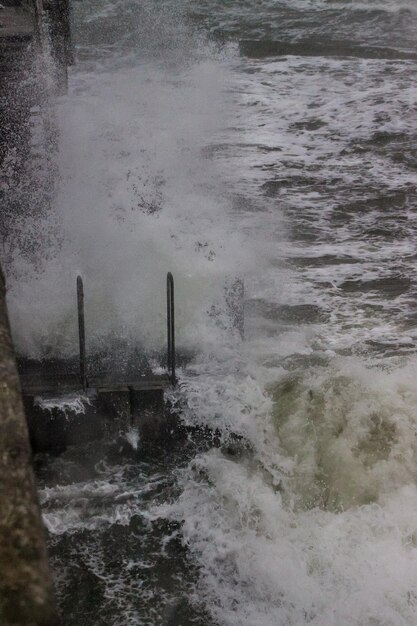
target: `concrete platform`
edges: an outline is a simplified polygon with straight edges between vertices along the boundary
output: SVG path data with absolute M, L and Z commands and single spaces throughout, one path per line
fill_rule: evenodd
M 164 400 L 164 391 L 172 386 L 172 380 L 168 374 L 153 374 L 145 359 L 123 372 L 93 372 L 88 376 L 87 387 L 83 389 L 81 376 L 77 370 L 78 360 L 75 358 L 67 360 L 56 359 L 47 361 L 39 361 L 27 359 L 17 359 L 31 445 L 34 452 L 45 451 L 60 451 L 71 445 L 110 436 L 116 438 L 131 428 L 136 428 L 142 441 L 154 443 L 163 439 L 172 422 Z
M 77 276 L 76 285 L 79 340 L 79 353 L 70 357 L 36 359 L 25 357 L 18 358 L 17 363 L 32 447 L 35 451 L 59 448 L 88 439 L 103 436 L 104 432 L 122 432 L 136 426 L 142 441 L 157 442 L 165 438 L 166 433 L 172 431 L 173 416 L 167 413 L 164 401 L 164 390 L 176 384 L 174 285 L 173 275 L 168 271 L 166 283 L 167 293 L 167 347 L 166 358 L 166 373 L 154 373 L 145 350 L 139 345 L 133 346 L 118 338 L 110 336 L 101 351 L 95 350 L 87 356 L 87 347 L 84 308 L 84 286 L 81 276 Z
M 113 380 L 102 377 L 90 377 L 86 395 L 96 396 L 103 393 L 126 392 L 133 391 L 137 392 L 146 391 L 161 391 L 173 385 L 167 374 L 166 375 L 150 376 L 145 376 L 139 379 L 123 382 L 114 382 Z M 84 391 L 79 380 L 67 380 L 63 381 L 51 380 L 45 380 L 33 381 L 33 379 L 21 377 L 22 391 L 24 397 L 49 396 L 63 396 L 76 393 L 83 394 Z

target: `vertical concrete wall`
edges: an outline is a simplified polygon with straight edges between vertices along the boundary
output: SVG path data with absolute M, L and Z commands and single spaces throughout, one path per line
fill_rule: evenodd
M 6 292 L 4 278 L 0 268 L 0 626 L 54 626 L 58 624 L 53 598 L 52 579 L 48 568 L 44 529 L 42 523 L 33 476 L 29 441 L 13 347 L 11 340 L 5 296 Z

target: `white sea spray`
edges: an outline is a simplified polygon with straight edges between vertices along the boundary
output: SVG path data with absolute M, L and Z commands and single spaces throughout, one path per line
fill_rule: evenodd
M 85 414 L 86 410 L 86 407 L 91 405 L 91 400 L 88 396 L 76 394 L 74 395 L 68 394 L 70 395 L 52 397 L 48 396 L 35 396 L 34 401 L 34 405 L 45 411 L 49 411 L 51 413 L 58 411 L 64 413 L 68 419 L 72 414 L 75 415 Z

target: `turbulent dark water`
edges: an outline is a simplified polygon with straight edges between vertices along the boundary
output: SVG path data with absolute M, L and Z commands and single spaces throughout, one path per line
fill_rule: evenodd
M 14 262 L 21 278 L 11 286 L 10 305 L 17 345 L 31 355 L 74 351 L 73 276 L 81 270 L 88 285 L 87 321 L 100 344 L 113 334 L 156 350 L 163 340 L 163 287 L 165 270 L 173 271 L 177 280 L 179 349 L 195 356 L 180 372 L 180 385 L 172 399 L 181 404 L 185 423 L 221 429 L 223 447 L 202 451 L 193 445 L 146 457 L 133 431 L 122 448 L 113 442 L 73 449 L 57 458 L 38 458 L 38 480 L 64 622 L 69 625 L 208 624 L 257 626 L 300 625 L 410 626 L 416 622 L 417 540 L 416 230 L 417 176 L 417 10 L 414 2 L 292 0 L 172 2 L 91 0 L 73 6 L 78 61 L 71 74 L 69 95 L 58 104 L 60 180 L 56 191 L 56 213 L 38 224 L 38 237 L 48 245 L 42 269 L 33 270 L 21 257 Z M 226 286 L 238 276 L 245 279 L 245 342 L 232 331 L 224 296 Z M 242 450 L 229 450 L 230 433 L 242 435 Z

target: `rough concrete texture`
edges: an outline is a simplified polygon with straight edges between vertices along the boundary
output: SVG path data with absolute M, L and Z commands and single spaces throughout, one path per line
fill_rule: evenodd
M 13 347 L 11 340 L 5 297 L 5 283 L 0 269 L 0 626 L 57 626 L 58 621 L 54 605 L 52 580 L 48 567 L 44 530 L 41 518 L 32 469 L 30 448 Z

